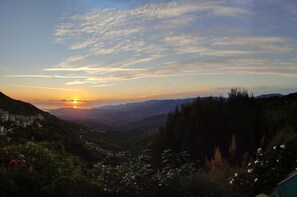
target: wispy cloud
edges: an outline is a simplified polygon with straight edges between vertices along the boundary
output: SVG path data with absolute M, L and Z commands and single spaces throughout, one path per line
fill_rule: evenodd
M 253 47 L 254 50 L 261 53 L 271 52 L 275 51 L 276 52 L 286 52 L 293 51 L 294 49 L 294 44 L 290 43 L 290 40 L 286 37 L 272 37 L 269 36 L 265 37 L 236 37 L 230 38 L 232 37 L 217 38 L 213 39 L 212 43 L 213 45 L 222 46 L 236 46 Z M 256 49 L 261 49 L 262 51 L 258 50 Z
M 126 71 L 133 71 L 146 70 L 144 69 L 135 69 L 129 68 L 131 69 L 127 68 L 117 68 L 103 67 L 97 68 L 99 67 L 77 67 L 73 68 L 67 67 L 69 68 L 47 68 L 43 70 L 50 71 L 92 71 L 105 72 L 109 72 Z
M 66 76 L 60 75 L 6 75 L 3 77 L 12 78 L 54 78 L 69 79 L 84 78 L 88 78 L 85 76 L 73 76 L 69 75 L 71 76 L 65 75 Z
M 100 84 L 98 85 L 93 85 L 87 86 L 91 88 L 95 88 L 108 87 L 116 85 L 114 84 Z
M 12 85 L 12 87 L 23 88 L 28 88 L 39 89 L 54 90 L 63 91 L 67 91 L 76 92 L 80 90 L 75 89 L 62 88 L 52 87 L 35 86 L 24 86 L 16 85 Z
M 262 19 L 268 17 L 266 12 L 262 12 L 263 8 L 262 3 L 238 0 L 232 1 L 224 1 L 216 0 L 212 1 L 196 0 L 178 0 L 176 1 L 145 1 L 137 6 L 110 9 L 98 8 L 80 15 L 76 15 L 63 19 L 61 24 L 56 27 L 54 34 L 56 43 L 62 43 L 68 47 L 69 51 L 73 51 L 73 55 L 64 58 L 57 64 L 43 69 L 42 74 L 22 75 L 8 75 L 4 77 L 65 78 L 64 87 L 74 86 L 82 86 L 90 88 L 98 88 L 117 85 L 122 81 L 150 78 L 159 78 L 181 76 L 230 75 L 246 75 L 279 76 L 293 78 L 297 77 L 296 65 L 293 58 L 297 51 L 297 38 L 281 33 L 279 23 L 274 24 L 274 20 L 269 20 L 269 25 Z M 286 6 L 292 16 L 295 16 L 295 11 Z M 273 33 L 269 31 L 272 27 L 276 29 Z
M 47 101 L 52 102 L 63 102 L 67 103 L 70 102 L 83 103 L 90 102 L 86 100 L 76 99 L 52 99 Z
M 251 11 L 247 9 L 220 1 L 204 2 L 206 1 L 177 1 L 166 3 L 154 3 L 148 4 L 135 8 L 122 10 L 112 9 L 99 9 L 82 15 L 78 15 L 71 17 L 73 22 L 63 23 L 57 27 L 55 34 L 57 40 L 62 41 L 71 39 L 76 41 L 75 45 L 70 45 L 70 49 L 78 49 L 87 48 L 94 53 L 103 55 L 111 53 L 116 53 L 126 51 L 130 51 L 146 53 L 160 52 L 167 49 L 156 40 L 161 40 L 169 34 L 179 32 L 182 28 L 186 28 L 199 21 L 201 17 L 207 16 L 208 18 L 221 17 L 234 17 L 250 15 Z
M 70 45 L 70 49 L 84 49 L 88 59 L 97 57 L 101 59 L 113 57 L 122 57 L 124 53 L 127 57 L 121 61 L 110 63 L 112 67 L 97 66 L 91 67 L 84 65 L 77 66 L 71 64 L 45 69 L 49 71 L 83 71 L 93 75 L 88 79 L 65 83 L 69 85 L 82 84 L 94 84 L 109 81 L 136 79 L 146 77 L 158 77 L 184 75 L 194 75 L 236 73 L 230 67 L 227 56 L 236 62 L 236 58 L 241 59 L 246 59 L 246 65 L 243 61 L 236 63 L 243 68 L 250 64 L 249 59 L 260 54 L 270 54 L 291 52 L 297 49 L 288 37 L 274 36 L 266 36 L 248 35 L 243 30 L 242 35 L 233 36 L 225 32 L 226 24 L 220 23 L 221 17 L 227 17 L 229 21 L 245 23 L 248 27 L 255 13 L 252 7 L 252 2 L 246 1 L 237 1 L 233 3 L 222 1 L 200 1 L 189 0 L 171 2 L 151 3 L 138 7 L 127 9 L 98 9 L 82 15 L 76 15 L 70 18 L 70 22 L 63 23 L 57 27 L 55 34 L 58 41 L 75 40 L 75 45 Z M 218 30 L 211 33 L 204 30 L 212 27 L 206 23 L 212 24 L 216 18 Z M 136 60 L 125 63 L 121 62 L 134 58 L 128 52 L 140 55 Z M 188 66 L 185 62 L 188 57 L 193 60 L 190 64 L 196 66 Z M 239 27 L 227 23 L 233 30 Z M 95 76 L 103 72 L 110 76 Z M 267 64 L 258 63 L 259 65 L 268 69 Z M 147 67 L 139 69 L 143 64 Z M 201 32 L 199 26 L 203 27 Z

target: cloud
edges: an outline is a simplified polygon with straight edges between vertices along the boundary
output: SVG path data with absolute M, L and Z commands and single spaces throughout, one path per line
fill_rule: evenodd
M 27 88 L 40 89 L 51 90 L 66 91 L 76 92 L 80 90 L 74 89 L 63 88 L 51 87 L 35 86 L 24 86 L 16 85 L 12 85 L 12 87 L 23 88 Z
M 37 75 L 6 75 L 3 77 L 12 78 L 54 78 L 69 79 L 84 78 L 86 78 L 86 76 L 80 76 L 66 75 L 62 76 L 64 75 L 39 75 L 35 74 Z
M 286 37 L 272 37 L 268 36 L 266 37 L 232 37 L 234 38 L 229 37 L 217 38 L 213 39 L 212 43 L 213 45 L 222 46 L 236 46 L 253 47 L 254 50 L 257 50 L 257 52 L 264 52 L 264 53 L 276 51 L 277 52 L 286 52 L 293 51 L 295 46 L 291 44 L 289 39 Z M 262 50 L 258 51 L 257 48 Z
M 95 88 L 108 87 L 116 85 L 114 84 L 100 84 L 98 85 L 93 85 L 87 86 L 91 88 Z
M 73 54 L 64 58 L 59 63 L 41 70 L 46 74 L 26 75 L 11 75 L 5 77 L 29 77 L 52 78 L 65 78 L 64 87 L 81 85 L 88 88 L 97 88 L 118 85 L 121 81 L 134 80 L 145 78 L 154 78 L 184 76 L 229 75 L 246 75 L 279 76 L 295 78 L 297 74 L 295 60 L 291 58 L 296 54 L 296 38 L 280 33 L 279 26 L 275 25 L 273 20 L 269 20 L 269 24 L 263 23 L 262 19 L 270 16 L 263 8 L 253 1 L 245 1 L 241 0 L 229 1 L 179 0 L 174 1 L 146 1 L 130 7 L 109 9 L 97 8 L 82 14 L 62 19 L 62 23 L 55 28 L 55 42 L 65 44 Z M 276 31 L 270 32 L 272 25 Z M 295 14 L 291 9 L 290 14 Z
M 242 8 L 219 1 L 208 2 L 204 1 L 174 1 L 176 2 L 158 3 L 150 3 L 139 7 L 128 9 L 99 9 L 82 15 L 78 15 L 71 17 L 71 22 L 64 23 L 58 26 L 55 33 L 56 39 L 60 41 L 71 40 L 77 41 L 75 44 L 70 46 L 70 49 L 80 49 L 88 47 L 93 53 L 102 54 L 108 54 L 117 52 L 128 51 L 147 53 L 151 53 L 155 51 L 161 51 L 166 49 L 157 42 L 153 42 L 152 39 L 159 40 L 163 40 L 164 36 L 169 32 L 177 31 L 181 28 L 185 28 L 189 27 L 194 23 L 198 21 L 200 16 L 217 17 L 227 16 L 232 17 L 250 14 L 250 11 Z
M 126 71 L 131 71 L 146 70 L 144 69 L 140 69 L 124 68 L 118 68 L 102 67 L 81 67 L 71 68 L 67 67 L 69 68 L 47 68 L 43 70 L 50 71 L 92 71 L 105 72 L 109 72 Z
M 86 100 L 76 99 L 52 99 L 47 101 L 52 102 L 67 102 L 65 103 L 72 102 L 83 103 L 90 102 Z

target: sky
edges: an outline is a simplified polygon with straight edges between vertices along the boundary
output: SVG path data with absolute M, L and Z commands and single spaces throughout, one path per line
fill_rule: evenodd
M 256 95 L 276 92 L 284 94 L 297 91 L 297 2 L 293 0 L 214 0 L 210 1 L 202 0 L 61 0 L 42 1 L 34 0 L 0 0 L 0 91 L 11 97 L 30 102 L 44 109 L 67 107 L 87 108 L 104 105 L 154 99 L 178 98 L 226 95 L 229 90 L 236 87 L 245 88 Z

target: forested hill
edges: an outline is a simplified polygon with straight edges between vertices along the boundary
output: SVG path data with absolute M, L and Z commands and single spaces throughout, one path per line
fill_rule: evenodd
M 11 98 L 0 92 L 0 109 L 1 109 L 10 113 L 11 114 L 25 115 L 29 115 L 44 114 L 42 115 L 48 114 L 48 113 L 41 110 L 32 105 L 32 104 L 17 100 Z
M 236 152 L 232 159 L 240 164 L 245 153 L 253 154 L 257 147 L 264 147 L 270 138 L 279 132 L 286 129 L 291 129 L 297 132 L 297 93 L 281 97 L 272 97 L 256 99 L 245 91 L 239 90 L 232 90 L 229 94 L 229 99 L 219 98 L 198 98 L 191 103 L 185 104 L 170 113 L 164 126 L 160 128 L 153 144 L 153 148 L 155 153 L 155 158 L 157 161 L 162 151 L 168 149 L 174 150 L 175 152 L 186 151 L 190 153 L 192 159 L 203 161 L 207 158 L 211 159 L 217 146 L 225 158 L 230 159 L 230 145 L 232 141 L 232 135 L 236 141 Z
M 39 109 L 31 104 L 21 101 L 13 99 L 0 92 L 0 145 L 3 143 L 2 138 L 6 141 L 7 140 L 11 143 L 22 143 L 26 141 L 33 140 L 37 142 L 58 143 L 62 145 L 68 153 L 78 156 L 85 161 L 96 161 L 103 158 L 112 151 L 118 150 L 122 150 L 123 148 L 112 142 L 102 139 L 103 134 L 94 132 L 82 125 L 62 120 L 50 114 Z

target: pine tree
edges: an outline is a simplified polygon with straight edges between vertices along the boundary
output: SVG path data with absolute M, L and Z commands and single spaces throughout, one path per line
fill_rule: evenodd
M 229 156 L 231 165 L 234 166 L 236 165 L 236 153 L 237 147 L 236 138 L 234 134 L 232 134 L 232 139 L 231 143 L 229 147 Z

